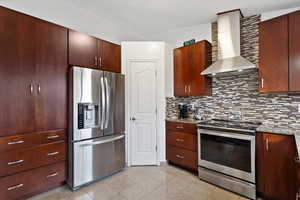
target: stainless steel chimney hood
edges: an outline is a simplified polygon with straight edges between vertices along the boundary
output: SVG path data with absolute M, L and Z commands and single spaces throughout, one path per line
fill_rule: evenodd
M 234 74 L 238 74 L 243 73 L 251 69 L 255 69 L 256 66 L 241 56 L 240 43 L 240 24 L 241 12 L 238 8 L 237 10 L 230 11 L 218 14 L 218 60 L 201 73 L 201 75 L 216 76 L 224 76 Z

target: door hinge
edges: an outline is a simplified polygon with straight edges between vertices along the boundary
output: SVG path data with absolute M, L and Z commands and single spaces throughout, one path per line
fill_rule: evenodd
M 157 146 L 157 144 L 155 148 L 155 149 L 157 153 L 157 148 L 158 150 Z
M 157 76 L 157 71 L 155 71 L 155 76 Z

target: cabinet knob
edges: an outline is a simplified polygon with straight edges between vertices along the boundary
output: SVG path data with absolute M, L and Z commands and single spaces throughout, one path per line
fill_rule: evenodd
M 95 62 L 94 63 L 97 68 L 98 63 L 98 59 L 95 55 L 94 60 Z
M 177 129 L 184 129 L 184 127 L 182 126 L 176 126 Z
M 51 136 L 47 136 L 47 139 L 54 139 L 60 137 L 57 135 L 53 135 Z
M 99 61 L 99 67 L 103 66 L 102 65 L 102 58 L 100 56 Z
M 184 159 L 184 156 L 180 155 L 176 155 L 176 157 L 180 159 Z
M 34 89 L 33 84 L 30 84 L 30 94 L 32 94 Z
M 178 139 L 180 138 L 176 139 L 177 142 L 184 142 L 184 139 Z
M 24 186 L 24 184 L 17 184 L 19 185 L 12 186 L 7 188 L 8 191 L 14 190 L 20 188 Z
M 189 84 L 188 88 L 190 94 L 191 91 L 191 86 Z
M 264 78 L 261 78 L 261 88 L 264 88 Z
M 9 165 L 12 165 L 19 164 L 24 162 L 24 160 L 17 160 L 19 161 L 14 161 L 6 163 Z
M 47 178 L 51 178 L 56 176 L 60 173 L 57 172 L 52 174 L 51 174 L 45 177 Z
M 51 156 L 59 154 L 59 152 L 52 152 L 47 154 L 49 156 Z
M 269 151 L 269 140 L 270 139 L 266 138 L 266 150 Z
M 22 140 L 18 140 L 20 141 L 8 142 L 8 146 L 9 145 L 21 144 L 25 142 Z

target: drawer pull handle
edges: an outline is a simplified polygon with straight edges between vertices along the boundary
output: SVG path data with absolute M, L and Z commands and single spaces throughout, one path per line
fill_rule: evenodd
M 184 156 L 178 155 L 175 156 L 180 159 L 184 159 Z
M 184 142 L 184 139 L 176 139 L 177 142 Z
M 52 174 L 51 174 L 45 177 L 47 178 L 51 178 L 56 176 L 60 173 L 57 172 Z
M 23 160 L 20 160 L 16 161 L 8 162 L 8 165 L 12 165 L 19 164 L 25 161 Z
M 21 144 L 25 142 L 22 140 L 18 141 L 12 142 L 8 142 L 8 145 Z
M 184 129 L 184 127 L 182 126 L 176 126 L 177 129 Z
M 51 136 L 47 136 L 47 139 L 54 139 L 60 137 L 58 135 L 55 135 Z
M 7 188 L 8 191 L 14 190 L 20 188 L 24 186 L 24 184 L 20 184 L 10 187 Z
M 58 152 L 52 152 L 47 154 L 48 156 L 52 156 L 60 153 Z

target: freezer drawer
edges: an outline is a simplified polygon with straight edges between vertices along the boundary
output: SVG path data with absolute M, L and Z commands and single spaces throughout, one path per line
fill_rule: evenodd
M 73 147 L 74 151 L 73 156 L 73 181 L 72 188 L 75 189 L 83 185 L 100 179 L 112 173 L 125 167 L 125 137 L 122 133 L 122 135 L 117 135 L 100 138 L 73 143 Z

